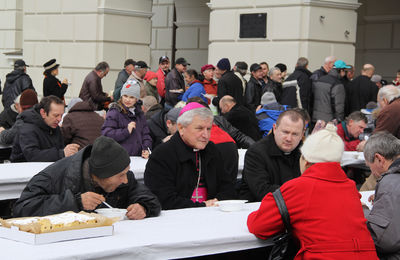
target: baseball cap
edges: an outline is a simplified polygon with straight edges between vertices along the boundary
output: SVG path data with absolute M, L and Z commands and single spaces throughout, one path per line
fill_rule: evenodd
M 262 69 L 260 65 L 257 63 L 255 63 L 250 66 L 250 71 L 252 72 Z
M 334 67 L 332 68 L 341 69 L 347 69 L 351 68 L 350 66 L 346 65 L 346 63 L 345 62 L 341 60 L 337 60 L 334 64 Z
M 25 62 L 24 60 L 20 59 L 18 61 L 17 59 L 14 63 L 14 68 L 25 67 L 23 66 L 29 67 Z
M 180 57 L 182 58 L 178 58 L 175 63 L 176 64 L 180 64 L 185 66 L 190 65 L 188 66 L 192 65 L 185 60 L 187 59 Z
M 163 63 L 164 61 L 168 61 L 169 63 L 169 58 L 168 57 L 164 55 L 165 56 L 161 56 L 159 59 L 159 64 Z
M 145 62 L 143 61 L 138 61 L 137 63 L 136 61 L 135 67 L 142 69 L 143 68 L 149 68 Z

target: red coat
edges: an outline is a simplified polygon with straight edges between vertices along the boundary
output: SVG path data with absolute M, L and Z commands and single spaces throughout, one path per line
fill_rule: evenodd
M 339 162 L 316 163 L 305 171 L 302 176 L 287 182 L 280 188 L 288 209 L 294 237 L 300 242 L 300 249 L 295 259 L 361 259 L 365 260 L 372 259 L 378 259 L 373 241 L 367 228 L 360 200 L 360 196 L 353 181 L 348 178 L 341 168 Z M 250 232 L 263 239 L 270 237 L 284 230 L 283 222 L 271 192 L 264 197 L 259 209 L 248 216 L 247 224 Z
M 166 76 L 164 72 L 159 68 L 156 73 L 157 77 L 157 85 L 156 85 L 158 92 L 160 96 L 160 97 L 165 98 L 165 92 L 166 94 L 165 85 L 165 76 Z
M 343 122 L 337 125 L 337 133 L 341 138 L 343 141 L 345 145 L 345 151 L 357 151 L 357 147 L 360 142 L 361 141 L 357 138 L 350 137 L 349 134 L 345 132 L 343 127 L 346 126 L 345 122 Z

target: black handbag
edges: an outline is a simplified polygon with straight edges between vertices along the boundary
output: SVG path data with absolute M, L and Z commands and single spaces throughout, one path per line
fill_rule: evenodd
M 274 199 L 281 215 L 282 220 L 286 229 L 284 233 L 274 236 L 269 240 L 274 244 L 271 251 L 268 260 L 274 260 L 293 259 L 296 253 L 295 251 L 296 247 L 293 240 L 292 235 L 292 230 L 290 222 L 290 217 L 284 200 L 281 193 L 280 189 L 277 189 L 273 194 Z

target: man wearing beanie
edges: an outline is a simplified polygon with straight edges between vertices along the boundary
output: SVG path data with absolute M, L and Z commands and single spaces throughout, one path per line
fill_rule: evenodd
M 35 91 L 31 89 L 27 89 L 20 95 L 18 106 L 15 102 L 15 106 L 18 113 L 16 119 L 15 123 L 13 124 L 11 128 L 3 130 L 2 132 L 0 129 L 0 143 L 3 144 L 9 145 L 13 143 L 14 137 L 15 137 L 17 133 L 19 128 L 23 125 L 23 116 L 21 116 L 21 113 L 26 110 L 32 107 L 38 103 L 37 95 Z
M 128 210 L 127 215 L 128 219 L 141 219 L 160 215 L 160 205 L 156 197 L 142 184 L 137 182 L 134 175 L 130 170 L 130 159 L 127 151 L 111 138 L 101 136 L 95 140 L 94 144 L 86 147 L 74 155 L 49 166 L 33 177 L 27 185 L 14 207 L 14 216 L 42 216 L 70 211 L 78 212 L 83 210 L 88 212 L 106 206 L 101 202 L 105 201 L 113 207 L 118 208 L 124 208 Z
M 353 181 L 349 179 L 341 168 L 340 162 L 344 149 L 344 145 L 341 139 L 337 134 L 335 125 L 328 124 L 326 128 L 311 135 L 306 139 L 301 149 L 302 155 L 300 161 L 301 176 L 285 183 L 279 188 L 289 213 L 290 223 L 293 230 L 292 235 L 300 246 L 298 253 L 294 259 L 377 259 L 375 246 L 367 227 L 360 201 L 360 196 Z M 284 226 L 272 192 L 268 193 L 263 199 L 259 209 L 248 216 L 247 222 L 248 230 L 259 238 L 265 239 L 284 231 Z
M 226 58 L 222 58 L 217 64 L 215 74 L 218 79 L 217 97 L 212 100 L 212 104 L 217 107 L 219 107 L 219 102 L 222 97 L 228 95 L 233 97 L 239 105 L 244 104 L 243 87 L 241 79 L 237 76 L 235 74 L 231 69 L 230 61 Z
M 304 132 L 305 122 L 302 114 L 294 110 L 288 110 L 281 113 L 273 127 L 273 132 L 250 147 L 247 151 L 245 156 L 242 182 L 240 193 L 240 198 L 252 201 L 261 201 L 268 192 L 273 192 L 286 182 L 300 176 L 299 160 L 300 156 L 300 150 L 299 150 Z

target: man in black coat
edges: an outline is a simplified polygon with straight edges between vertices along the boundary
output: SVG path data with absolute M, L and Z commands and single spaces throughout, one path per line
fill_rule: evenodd
M 11 128 L 14 124 L 18 115 L 19 112 L 18 111 L 19 104 L 18 97 L 10 107 L 4 109 L 0 114 L 0 132 L 5 129 L 7 129 Z
M 219 78 L 218 84 L 217 95 L 212 101 L 213 105 L 219 107 L 219 102 L 222 97 L 226 95 L 230 95 L 235 99 L 238 104 L 244 104 L 243 87 L 241 79 L 231 70 L 231 66 L 229 60 L 226 58 L 222 58 L 217 64 L 215 72 L 217 78 Z
M 104 206 L 101 202 L 106 202 L 116 208 L 127 208 L 127 218 L 132 219 L 141 219 L 159 215 L 161 207 L 156 197 L 144 185 L 137 182 L 133 173 L 129 171 L 130 159 L 126 150 L 111 138 L 100 136 L 93 144 L 86 147 L 74 155 L 59 161 L 46 168 L 32 178 L 14 206 L 14 215 L 23 217 L 28 216 L 42 216 L 70 211 L 91 211 Z
M 169 72 L 165 78 L 165 87 L 166 91 L 165 98 L 165 105 L 167 109 L 173 108 L 180 99 L 182 95 L 185 91 L 185 84 L 184 79 L 182 74 L 187 70 L 187 66 L 190 65 L 184 58 L 178 58 L 175 62 L 175 67 Z
M 333 56 L 329 56 L 325 58 L 323 66 L 321 66 L 321 68 L 314 71 L 310 77 L 310 78 L 312 81 L 313 82 L 317 81 L 323 76 L 327 75 L 329 72 L 333 67 L 336 60 L 337 59 Z
M 233 199 L 237 197 L 231 177 L 225 170 L 221 154 L 213 143 L 209 141 L 213 118 L 212 112 L 198 103 L 192 102 L 184 107 L 178 120 L 178 132 L 167 142 L 160 145 L 152 153 L 146 166 L 144 177 L 145 184 L 159 199 L 163 209 L 175 209 L 193 207 L 213 206 L 217 200 Z
M 255 112 L 257 107 L 260 105 L 261 98 L 262 94 L 262 85 L 261 81 L 264 82 L 263 79 L 263 73 L 262 69 L 260 65 L 256 63 L 255 63 L 250 66 L 251 76 L 251 77 L 247 85 L 245 93 L 245 103 L 248 108 L 252 111 Z
M 177 129 L 177 119 L 181 110 L 180 108 L 173 108 L 168 111 L 162 110 L 153 115 L 150 119 L 146 120 L 150 131 L 150 135 L 152 139 L 153 149 L 154 149 L 159 145 L 166 142 L 176 133 Z
M 371 81 L 371 78 L 374 73 L 375 69 L 373 65 L 369 64 L 365 64 L 361 72 L 361 75 L 357 77 L 353 80 L 347 85 L 346 94 L 348 94 L 346 97 L 346 115 L 347 115 L 355 111 L 359 111 L 366 107 L 367 103 L 371 101 L 376 102 L 377 100 L 377 94 L 379 90 L 377 85 Z
M 261 201 L 268 192 L 273 192 L 283 184 L 292 179 L 300 176 L 300 170 L 299 163 L 301 142 L 304 132 L 305 123 L 301 114 L 294 110 L 287 110 L 280 115 L 276 123 L 273 127 L 273 133 L 264 138 L 249 148 L 246 153 L 245 157 L 241 190 L 240 191 L 240 198 L 252 201 Z
M 26 68 L 27 66 L 23 60 L 16 60 L 14 64 L 14 71 L 6 75 L 6 81 L 4 87 L 2 98 L 3 107 L 6 108 L 10 107 L 13 103 L 16 97 L 22 93 L 25 89 L 31 89 L 36 90 L 33 86 L 31 78 L 26 73 Z
M 238 104 L 234 98 L 228 95 L 222 98 L 219 103 L 219 106 L 223 115 L 233 126 L 246 135 L 252 138 L 253 140 L 258 141 L 261 137 L 261 133 L 258 127 L 258 120 L 256 119 L 255 112 L 251 111 L 243 105 Z
M 294 72 L 285 80 L 288 81 L 297 80 L 297 83 L 300 89 L 300 95 L 301 103 L 303 108 L 310 112 L 310 105 L 312 86 L 312 82 L 310 78 L 311 74 L 311 72 L 307 69 L 308 65 L 308 59 L 304 57 L 300 57 L 297 61 L 296 66 Z
M 59 123 L 64 112 L 64 102 L 56 96 L 50 96 L 42 98 L 41 102 L 32 108 L 23 112 L 19 117 L 25 122 L 18 130 L 12 150 L 10 158 L 11 162 L 23 162 L 27 161 L 31 162 L 35 161 L 40 162 L 53 162 L 72 155 L 78 151 L 79 145 L 75 144 L 70 144 L 64 147 L 64 141 L 60 130 Z

